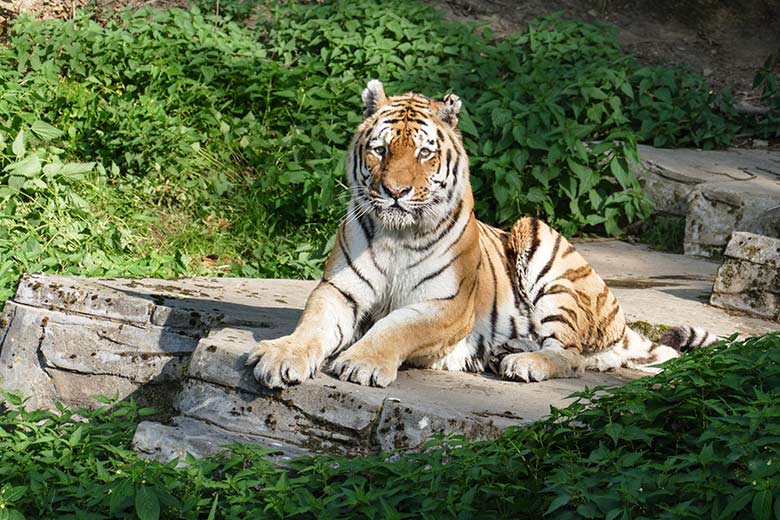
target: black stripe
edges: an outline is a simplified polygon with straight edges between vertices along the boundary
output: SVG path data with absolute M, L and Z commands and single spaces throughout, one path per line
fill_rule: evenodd
M 587 309 L 584 309 L 574 290 L 559 284 L 556 284 L 548 288 L 548 284 L 545 284 L 542 289 L 538 292 L 533 301 L 534 307 L 544 296 L 559 294 L 568 294 L 578 305 L 582 310 L 587 312 Z
M 480 335 L 477 342 L 477 348 L 476 357 L 482 362 L 485 358 L 486 350 L 485 339 L 483 335 Z
M 337 324 L 337 331 L 339 335 L 339 337 L 337 343 L 337 349 L 341 346 L 343 339 L 344 341 L 344 336 L 343 331 L 340 325 L 341 324 Z
M 462 200 L 458 207 L 458 211 L 455 218 L 450 220 L 449 216 L 444 218 L 439 224 L 445 223 L 447 224 L 441 232 L 435 237 L 423 245 L 421 246 L 404 246 L 408 249 L 418 252 L 422 252 L 427 250 L 439 243 L 460 220 L 462 211 Z M 463 235 L 470 222 L 470 218 L 466 223 L 456 239 L 448 247 L 448 249 L 458 242 Z M 430 257 L 434 253 L 431 250 L 430 253 L 414 264 L 410 266 L 410 268 L 420 264 L 423 261 Z
M 455 298 L 459 295 L 463 285 L 466 280 L 465 276 L 459 284 L 458 288 L 454 294 L 444 297 L 434 298 L 430 300 L 432 301 L 449 301 Z
M 364 167 L 364 152 L 365 148 L 362 142 L 357 148 L 357 157 L 358 161 L 357 164 L 357 168 L 363 178 L 365 178 L 365 175 L 363 175 Z
M 530 266 L 533 257 L 537 250 L 540 245 L 539 234 L 539 220 L 535 218 L 531 218 L 531 232 L 533 236 L 531 245 L 526 254 L 526 267 Z
M 576 332 L 576 327 L 564 316 L 560 314 L 556 314 L 550 315 L 544 317 L 540 322 L 542 324 L 553 322 L 559 322 L 564 324 L 570 328 L 571 330 Z
M 511 337 L 511 339 L 517 339 L 518 337 L 518 331 L 517 326 L 516 319 L 513 315 L 510 321 L 511 333 L 510 331 Z
M 575 245 L 569 244 L 569 246 L 564 253 L 560 256 L 563 258 L 577 251 L 576 250 L 574 246 Z
M 694 340 L 696 336 L 693 330 L 689 330 L 687 331 L 689 335 L 686 341 L 682 346 L 681 344 L 681 349 L 686 349 L 690 348 L 693 344 Z
M 495 340 L 495 330 L 498 317 L 497 304 L 498 295 L 497 292 L 498 287 L 497 278 L 494 265 L 490 257 L 487 253 L 487 251 L 485 251 L 492 276 L 493 280 L 493 301 L 491 313 L 491 332 L 490 336 L 491 338 L 491 342 Z
M 346 247 L 346 244 L 344 243 L 343 232 L 339 232 L 338 237 L 338 243 L 347 261 L 349 267 L 357 276 L 361 280 L 371 289 L 374 294 L 376 294 L 376 290 L 369 280 L 360 272 L 354 264 L 352 259 Z
M 322 283 L 326 283 L 336 289 L 353 309 L 353 323 L 357 325 L 358 319 L 358 306 L 357 302 L 353 296 L 339 287 L 331 281 L 323 277 Z
M 460 154 L 456 154 L 456 159 L 452 172 L 454 172 L 453 179 L 453 187 L 457 186 L 458 180 L 458 174 L 460 163 L 461 157 L 460 159 Z
M 366 238 L 370 258 L 375 267 L 382 275 L 386 276 L 386 272 L 380 267 L 376 259 L 375 253 L 371 245 L 374 235 L 374 231 L 375 231 L 373 222 L 368 215 L 363 215 L 357 220 Z
M 456 255 L 446 264 L 436 271 L 428 275 L 420 280 L 411 290 L 416 290 L 419 286 L 428 281 L 440 275 L 447 269 L 460 257 L 463 252 L 462 251 Z
M 536 279 L 532 285 L 532 288 L 549 272 L 556 259 L 556 256 L 558 252 L 562 238 L 562 235 L 558 234 L 556 238 L 553 250 L 548 261 L 537 276 Z

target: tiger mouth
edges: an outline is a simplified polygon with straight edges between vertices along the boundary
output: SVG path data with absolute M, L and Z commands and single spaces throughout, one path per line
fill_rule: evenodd
M 374 207 L 375 216 L 387 227 L 394 228 L 401 228 L 408 227 L 415 224 L 418 220 L 416 215 L 412 210 L 403 207 L 396 202 L 389 206 Z

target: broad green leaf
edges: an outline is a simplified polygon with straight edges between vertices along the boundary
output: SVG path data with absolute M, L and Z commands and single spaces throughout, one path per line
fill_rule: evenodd
M 772 513 L 772 504 L 773 498 L 771 490 L 766 489 L 756 493 L 752 501 L 751 509 L 753 516 L 756 520 L 769 520 Z
M 61 169 L 59 173 L 63 176 L 68 176 L 77 177 L 81 174 L 89 172 L 93 170 L 95 166 L 95 162 L 85 163 L 72 162 L 63 164 Z
M 12 151 L 18 159 L 25 155 L 26 149 L 25 145 L 26 137 L 24 130 L 20 130 L 17 135 L 13 142 L 12 147 Z
M 6 167 L 4 171 L 8 171 L 13 175 L 29 177 L 36 175 L 41 171 L 41 162 L 37 154 L 31 154 L 20 161 L 11 164 Z
M 160 503 L 156 493 L 152 489 L 145 485 L 141 485 L 138 490 L 135 497 L 135 504 L 136 512 L 140 520 L 158 520 L 160 515 Z
M 31 130 L 39 137 L 45 140 L 49 140 L 57 138 L 63 135 L 65 133 L 60 130 L 46 122 L 39 120 L 37 120 L 31 124 Z

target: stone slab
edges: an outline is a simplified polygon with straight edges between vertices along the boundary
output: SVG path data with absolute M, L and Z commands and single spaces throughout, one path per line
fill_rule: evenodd
M 157 397 L 177 387 L 183 375 L 185 365 L 198 341 L 178 331 L 152 326 L 138 330 L 132 322 L 126 324 L 24 305 L 9 300 L 3 310 L 0 350 L 0 387 L 20 392 L 31 397 L 28 406 L 34 408 L 51 407 L 56 400 L 71 406 L 96 406 L 95 396 L 126 398 L 132 396 L 139 402 L 164 405 L 165 397 Z
M 780 321 L 780 239 L 743 232 L 734 232 L 726 250 L 724 261 L 717 274 L 710 303 L 715 306 L 751 314 L 769 320 Z
M 163 462 L 167 462 L 177 459 L 184 464 L 188 455 L 199 458 L 215 454 L 225 450 L 227 446 L 238 443 L 258 445 L 270 451 L 267 460 L 277 464 L 286 464 L 294 459 L 311 453 L 298 447 L 258 436 L 244 435 L 229 432 L 213 424 L 184 417 L 177 417 L 171 425 L 164 425 L 158 422 L 146 421 L 139 424 L 133 438 L 132 447 L 144 457 Z
M 746 231 L 776 237 L 780 235 L 780 152 L 770 150 L 740 149 L 709 151 L 690 149 L 661 149 L 639 144 L 640 163 L 632 166 L 645 191 L 661 212 L 686 217 L 684 248 L 686 254 L 719 258 L 733 231 Z
M 266 335 L 267 329 L 227 328 L 213 333 L 201 342 L 192 357 L 184 390 L 178 396 L 176 406 L 184 417 L 215 422 L 228 431 L 239 434 L 254 434 L 301 446 L 313 451 L 335 451 L 350 454 L 419 447 L 434 433 L 459 433 L 472 440 L 496 438 L 507 426 L 531 422 L 547 415 L 551 406 L 561 407 L 570 401 L 569 395 L 586 387 L 619 385 L 641 376 L 642 372 L 627 370 L 605 373 L 588 372 L 582 379 L 560 379 L 531 384 L 503 381 L 489 375 L 425 370 L 400 370 L 398 380 L 387 388 L 365 387 L 341 381 L 323 373 L 300 385 L 271 392 L 257 384 L 245 364 L 246 356 L 256 341 Z
M 13 301 L 25 305 L 126 323 L 147 324 L 187 330 L 191 333 L 204 332 L 217 325 L 262 326 L 272 317 L 274 323 L 297 321 L 298 313 L 285 314 L 278 309 L 302 308 L 308 295 L 316 285 L 316 281 L 278 280 L 271 284 L 258 283 L 255 279 L 194 277 L 182 280 L 91 278 L 57 275 L 27 274 L 22 277 Z

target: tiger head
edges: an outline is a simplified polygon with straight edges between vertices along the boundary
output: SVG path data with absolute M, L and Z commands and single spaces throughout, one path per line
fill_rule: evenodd
M 351 209 L 360 215 L 370 212 L 384 228 L 394 230 L 424 230 L 432 228 L 449 216 L 470 192 L 468 176 L 468 162 L 457 126 L 461 102 L 457 95 L 449 94 L 442 100 L 431 99 L 420 94 L 408 93 L 400 96 L 386 97 L 381 81 L 371 80 L 361 96 L 365 107 L 364 120 L 359 126 L 351 145 L 348 161 L 348 178 L 355 208 Z

